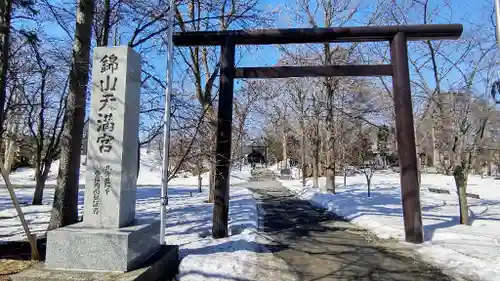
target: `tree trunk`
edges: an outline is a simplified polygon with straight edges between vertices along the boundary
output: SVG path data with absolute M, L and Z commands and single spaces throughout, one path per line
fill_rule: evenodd
M 431 137 L 433 158 L 432 165 L 433 167 L 438 168 L 440 164 L 439 161 L 439 152 L 437 146 L 435 132 L 435 125 L 434 120 L 432 125 L 431 132 Z
M 302 186 L 305 187 L 306 185 L 306 171 L 307 167 L 306 162 L 306 153 L 305 142 L 306 144 L 305 137 L 305 133 L 304 122 L 302 118 L 301 123 L 301 158 L 302 182 Z
M 0 26 L 3 26 L 3 31 L 0 32 L 0 73 L 0 136 L 3 132 L 3 126 L 5 114 L 4 113 L 6 95 L 7 87 L 7 77 L 9 65 L 9 60 L 8 62 L 9 54 L 11 17 L 12 7 L 12 0 L 0 0 Z
M 239 165 L 239 170 L 242 171 L 243 159 L 243 142 L 244 141 L 240 140 L 239 145 L 240 146 L 239 149 L 239 155 L 238 159 Z
M 37 176 L 36 184 L 35 189 L 34 195 L 32 201 L 32 205 L 42 205 L 43 194 L 44 184 L 39 180 L 39 176 Z
M 345 149 L 345 144 L 343 138 L 342 139 L 342 159 L 343 167 L 342 165 L 343 173 L 343 184 L 344 188 L 346 188 L 347 174 L 346 176 L 347 170 L 347 164 L 345 152 L 346 148 Z M 343 133 L 343 130 L 342 131 Z
M 343 179 L 343 185 L 345 189 L 346 187 L 346 170 L 347 166 L 346 153 L 345 133 L 344 126 L 344 118 L 345 120 L 344 111 L 344 104 L 345 98 L 344 93 L 342 93 L 341 98 L 341 108 L 340 131 L 340 142 L 342 154 L 341 155 L 342 159 Z
M 201 168 L 199 168 L 198 177 L 198 189 L 201 194 L 202 191 L 202 179 L 201 172 Z
M 332 174 L 331 175 L 331 179 L 332 185 L 330 190 L 329 191 L 334 194 L 336 193 L 336 184 L 335 179 L 337 164 L 335 157 L 332 162 L 332 166 L 333 165 L 331 170 Z
M 118 29 L 118 25 L 115 25 L 115 28 L 113 30 L 113 44 L 114 46 L 118 46 L 120 43 L 119 33 Z
M 243 154 L 243 145 L 245 137 L 244 134 L 244 122 L 242 121 L 240 121 L 240 125 L 238 129 L 239 130 L 237 142 L 239 147 L 238 148 L 238 153 L 239 155 L 237 157 L 239 165 L 239 170 L 242 171 L 243 159 L 244 159 Z
M 326 180 L 325 183 L 325 191 L 330 192 L 330 189 L 331 191 L 334 180 L 334 176 L 332 172 L 332 165 L 331 167 L 332 157 L 331 152 L 327 147 L 326 156 L 326 164 L 325 169 L 324 171 Z
M 418 185 L 420 188 L 421 177 L 421 173 L 422 167 L 420 153 L 420 148 L 418 144 L 418 140 L 417 135 L 415 130 L 415 141 L 417 145 L 416 146 L 416 150 L 417 168 L 417 175 Z
M 11 109 L 8 117 L 6 117 L 4 129 L 2 137 L 5 142 L 4 168 L 9 174 L 12 170 L 12 166 L 17 152 L 17 148 L 16 137 L 19 131 L 19 124 L 22 119 L 22 112 L 18 109 Z M 15 93 L 11 94 L 13 102 L 17 104 L 21 102 L 19 95 Z
M 268 168 L 269 160 L 268 151 L 268 147 L 266 144 L 265 153 L 265 165 L 266 169 Z
M 102 36 L 100 42 L 99 41 L 99 46 L 106 46 L 108 45 L 109 37 L 109 29 L 111 28 L 110 24 L 111 10 L 110 0 L 104 0 L 104 13 L 103 24 L 102 28 L 103 28 L 101 36 Z
M 209 195 L 208 202 L 211 203 L 214 201 L 214 193 L 215 183 L 216 167 L 215 160 L 214 160 L 212 161 L 211 161 L 209 173 Z
M 89 80 L 89 56 L 91 44 L 92 25 L 94 5 L 93 0 L 79 0 L 77 8 L 77 18 L 73 48 L 72 63 L 69 80 L 69 91 L 66 102 L 67 102 L 64 119 L 64 126 L 62 134 L 60 166 L 51 215 L 51 220 L 49 226 L 49 230 L 75 223 L 78 221 L 78 199 L 79 177 L 80 162 L 83 131 L 85 115 L 85 108 L 87 87 Z
M 335 194 L 335 160 L 332 158 L 335 158 L 331 155 L 331 151 L 329 151 L 327 155 L 327 165 L 325 173 L 326 179 L 325 190 L 328 192 Z
M 47 167 L 47 165 L 46 164 L 42 170 L 37 164 L 36 171 L 36 183 L 35 190 L 32 202 L 32 205 L 42 205 L 43 196 L 43 192 L 44 190 L 47 177 L 50 170 L 50 166 L 52 162 L 51 160 Z
M 317 162 L 317 158 L 314 159 L 313 168 L 313 188 L 319 188 L 319 168 Z
M 287 160 L 288 157 L 287 152 L 287 134 L 285 133 L 283 133 L 283 145 L 282 143 L 283 157 L 284 169 L 287 169 L 288 165 Z
M 315 127 L 315 131 L 313 155 L 313 187 L 315 188 L 319 188 L 319 179 L 318 181 L 319 173 L 319 151 L 320 147 L 319 130 L 319 118 L 318 116 L 316 122 Z
M 209 165 L 209 197 L 207 202 L 212 203 L 214 202 L 214 190 L 215 186 L 216 166 L 216 137 L 217 119 L 217 115 L 213 114 L 208 116 L 209 119 L 210 117 L 210 124 L 209 128 L 212 132 L 210 136 L 210 151 L 208 159 Z
M 421 183 L 421 178 L 422 172 L 421 174 L 421 169 L 418 169 L 417 173 L 418 171 L 418 185 L 420 189 Z
M 315 188 L 319 188 L 319 146 L 319 142 L 317 139 L 315 142 L 315 145 L 313 153 L 313 187 Z
M 368 194 L 367 193 L 368 197 L 371 197 L 371 178 L 367 176 L 366 178 L 367 180 Z
M 326 152 L 326 168 L 325 173 L 326 179 L 325 190 L 328 192 L 335 193 L 335 172 L 336 165 L 335 161 L 336 137 L 336 131 L 337 127 L 334 120 L 335 89 L 332 83 L 331 77 L 324 77 L 324 83 L 326 90 L 327 97 L 326 104 L 326 120 L 327 136 L 325 154 Z M 330 47 L 330 43 L 324 43 L 323 47 L 324 61 L 324 65 L 332 65 L 332 60 Z M 331 26 L 332 11 L 325 8 L 325 26 Z M 327 1 L 327 6 L 331 6 L 331 1 Z
M 468 224 L 468 206 L 466 193 L 467 181 L 467 169 L 464 169 L 461 165 L 457 165 L 455 168 L 453 175 L 454 177 L 458 193 L 459 198 L 460 214 L 460 224 Z
M 334 132 L 333 120 L 327 121 L 328 133 L 327 146 L 325 150 L 326 156 L 326 164 L 325 175 L 326 179 L 325 188 L 326 192 L 335 193 L 335 171 L 336 167 L 335 150 L 335 137 L 333 136 Z
M 306 172 L 307 174 L 307 165 L 304 161 L 301 168 L 302 185 L 304 188 L 306 185 L 307 177 Z
M 7 137 L 3 139 L 6 141 L 6 148 L 4 162 L 4 168 L 7 173 L 11 173 L 12 169 L 13 162 L 15 158 L 17 147 L 15 140 L 14 141 L 11 137 Z

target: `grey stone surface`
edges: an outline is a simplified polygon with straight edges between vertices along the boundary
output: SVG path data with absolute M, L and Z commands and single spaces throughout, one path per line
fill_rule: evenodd
M 10 277 L 12 281 L 160 281 L 167 281 L 172 280 L 177 273 L 179 264 L 179 251 L 178 246 L 174 246 L 162 245 L 158 252 L 134 270 L 124 273 L 95 272 L 83 271 L 64 271 L 49 269 L 42 264 L 17 274 Z
M 111 272 L 125 272 L 135 269 L 141 263 L 156 253 L 160 247 L 160 220 L 135 220 L 136 180 L 138 157 L 137 153 L 141 79 L 141 56 L 126 46 L 119 47 L 99 47 L 94 49 L 92 76 L 92 91 L 87 156 L 87 166 L 85 190 L 83 222 L 57 229 L 48 232 L 45 268 L 55 270 L 81 270 Z
M 92 76 L 92 93 L 90 110 L 87 158 L 86 184 L 84 202 L 84 224 L 93 227 L 118 227 L 127 226 L 135 217 L 137 159 L 138 133 L 140 98 L 141 56 L 137 53 L 124 45 L 117 47 L 99 47 L 94 49 Z
M 109 271 L 114 272 L 123 272 L 131 270 L 137 267 L 137 265 L 159 250 L 160 244 L 159 234 L 160 224 L 160 220 L 136 220 L 132 226 L 117 228 L 92 228 L 85 225 L 85 223 L 79 223 L 65 227 L 49 231 L 47 239 L 46 267 L 51 269 Z

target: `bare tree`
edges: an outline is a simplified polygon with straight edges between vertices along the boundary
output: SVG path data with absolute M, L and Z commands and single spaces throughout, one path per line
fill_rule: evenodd
M 301 167 L 302 185 L 305 186 L 306 184 L 307 165 L 306 158 L 307 153 L 306 140 L 306 122 L 307 102 L 309 97 L 306 84 L 304 79 L 291 79 L 290 84 L 292 89 L 291 94 L 292 107 L 291 108 L 298 117 L 299 127 L 301 155 L 300 159 Z
M 9 0 L 0 0 L 0 48 L 1 52 L 0 63 L 0 140 L 2 139 L 4 118 L 5 111 L 4 113 L 6 94 L 10 55 L 10 37 L 12 33 L 12 28 L 11 24 L 12 16 L 13 1 Z M 31 258 L 34 260 L 40 260 L 40 255 L 38 250 L 35 236 L 31 234 L 30 230 L 19 203 L 9 178 L 9 171 L 5 170 L 3 163 L 5 160 L 0 155 L 0 171 L 7 187 L 13 204 L 23 227 L 31 248 Z M 20 4 L 25 7 L 31 9 L 32 2 L 28 1 Z
M 56 69 L 45 60 L 40 52 L 37 42 L 30 42 L 30 49 L 33 53 L 36 64 L 37 73 L 39 77 L 40 85 L 34 96 L 26 98 L 29 107 L 27 124 L 35 143 L 34 149 L 35 153 L 35 178 L 36 182 L 35 191 L 32 202 L 33 205 L 42 205 L 43 192 L 47 178 L 53 161 L 59 156 L 62 131 L 62 119 L 65 107 L 64 98 L 67 84 L 65 80 L 61 89 L 56 88 L 61 84 L 57 80 L 58 75 L 55 72 Z M 37 95 L 39 99 L 37 103 L 35 102 Z M 58 95 L 54 94 L 59 91 L 62 92 Z M 55 104 L 55 106 L 50 105 Z
M 361 167 L 362 171 L 365 176 L 367 184 L 367 196 L 371 198 L 371 180 L 375 171 L 375 164 L 373 155 L 372 144 L 370 139 L 369 134 L 363 127 L 362 123 L 358 121 L 357 124 L 359 127 L 359 132 L 357 138 L 358 138 L 357 143 L 358 143 L 357 150 L 358 159 L 356 164 Z
M 5 101 L 7 85 L 7 75 L 9 64 L 9 39 L 11 31 L 11 22 L 12 4 L 13 6 L 12 0 L 1 0 L 0 3 L 0 47 L 1 52 L 0 63 L 0 109 L 2 109 L 2 112 L 0 112 L 0 125 L 3 125 L 4 117 L 3 109 L 5 105 Z
M 112 17 L 113 8 L 111 4 L 111 0 L 103 0 L 103 4 L 101 1 L 97 2 L 94 6 L 95 10 L 94 15 L 94 28 L 97 42 L 97 46 L 107 46 L 109 42 L 110 29 L 112 28 L 111 15 Z M 114 6 L 121 4 L 121 0 L 119 0 Z
M 335 171 L 336 173 L 337 156 L 335 153 L 338 139 L 337 137 L 338 131 L 337 125 L 335 122 L 334 105 L 338 97 L 337 88 L 340 83 L 341 78 L 324 77 L 324 83 L 326 94 L 325 100 L 326 104 L 326 119 L 325 119 L 328 138 L 327 139 L 326 163 L 325 167 L 326 171 L 326 190 L 335 193 Z M 324 20 L 324 27 L 331 27 L 338 18 L 338 14 L 341 14 L 345 11 L 350 10 L 351 14 L 344 19 L 347 22 L 357 8 L 350 5 L 350 1 L 337 1 L 325 0 L 317 3 L 318 6 L 322 5 Z M 312 27 L 318 27 L 315 12 L 317 9 L 311 8 L 311 4 L 308 0 L 302 1 L 302 8 L 305 12 L 309 23 Z M 322 50 L 322 63 L 326 65 L 330 65 L 333 63 L 332 52 L 329 43 L 324 43 Z
M 319 179 L 320 148 L 321 144 L 320 129 L 320 116 L 322 109 L 318 103 L 318 99 L 315 93 L 313 93 L 312 98 L 313 121 L 311 122 L 313 123 L 311 135 L 312 145 L 312 152 L 313 184 L 313 188 L 319 188 Z
M 190 2 L 187 6 L 187 15 L 182 14 L 180 9 L 176 7 L 176 17 L 181 31 L 196 31 L 209 30 L 215 28 L 221 30 L 225 30 L 235 25 L 249 26 L 252 21 L 255 24 L 261 23 L 264 18 L 263 14 L 259 14 L 256 8 L 257 0 L 232 1 L 230 4 L 226 1 L 213 1 L 209 3 L 199 0 Z M 188 52 L 181 52 L 182 59 L 188 66 L 191 72 L 195 90 L 195 95 L 201 106 L 207 109 L 207 117 L 210 121 L 207 129 L 211 131 L 209 143 L 215 143 L 215 130 L 217 122 L 217 118 L 213 103 L 214 89 L 214 84 L 219 68 L 219 60 L 213 49 L 195 46 L 188 48 Z M 207 160 L 211 163 L 209 179 L 210 188 L 209 199 L 211 203 L 213 199 L 213 190 L 215 175 L 215 165 L 213 152 Z
M 12 163 L 16 149 L 13 137 L 17 130 L 16 126 L 4 126 L 5 118 L 10 115 L 9 110 L 14 108 L 10 104 L 17 96 L 8 93 L 8 83 L 12 74 L 8 72 L 12 68 L 10 62 L 12 58 L 23 45 L 13 41 L 15 35 L 21 35 L 23 41 L 25 41 L 25 37 L 33 37 L 34 35 L 31 31 L 24 29 L 17 29 L 12 26 L 16 19 L 21 19 L 25 21 L 32 19 L 32 15 L 37 12 L 33 8 L 34 2 L 30 1 L 2 0 L 0 2 L 0 81 L 0 134 L 2 134 L 2 143 L 5 147 L 4 159 L 6 171 L 10 172 Z M 9 134 L 4 134 L 5 129 L 9 129 Z M 18 111 L 19 108 L 14 109 Z

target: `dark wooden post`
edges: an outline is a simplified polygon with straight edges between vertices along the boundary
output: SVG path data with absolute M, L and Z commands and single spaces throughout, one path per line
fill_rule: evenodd
M 420 200 L 418 178 L 418 165 L 416 152 L 411 93 L 408 62 L 407 46 L 406 35 L 401 32 L 396 34 L 391 42 L 391 57 L 393 68 L 393 91 L 396 120 L 396 135 L 398 147 L 402 199 L 405 234 L 406 241 L 414 243 L 423 243 L 423 231 Z
M 233 104 L 233 94 L 235 67 L 234 66 L 235 46 L 230 36 L 227 36 L 221 47 L 220 76 L 219 102 L 218 105 L 218 120 L 216 140 L 216 170 L 214 192 L 214 201 L 212 223 L 213 221 L 212 234 L 213 238 L 223 238 L 228 236 L 228 218 L 229 196 L 230 163 L 231 151 L 232 116 Z

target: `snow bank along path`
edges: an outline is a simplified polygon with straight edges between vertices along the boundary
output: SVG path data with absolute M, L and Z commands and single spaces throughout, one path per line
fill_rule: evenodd
M 346 188 L 341 184 L 337 188 L 337 194 L 325 194 L 312 187 L 310 180 L 304 189 L 299 180 L 281 180 L 283 185 L 299 194 L 301 198 L 306 199 L 369 230 L 381 238 L 394 238 L 421 254 L 422 258 L 440 267 L 447 273 L 456 277 L 463 277 L 482 280 L 500 280 L 500 182 L 491 178 L 483 179 L 477 176 L 470 176 L 468 187 L 468 192 L 480 194 L 481 199 L 468 198 L 471 225 L 459 225 L 458 197 L 455 191 L 455 185 L 452 176 L 422 174 L 421 196 L 425 241 L 421 246 L 404 242 L 404 230 L 402 214 L 399 174 L 390 172 L 377 172 L 372 179 L 372 196 L 368 199 L 366 181 L 363 175 L 348 177 Z M 431 187 L 451 190 L 449 194 L 430 193 L 427 189 Z M 337 177 L 335 182 L 343 184 L 343 177 Z M 326 179 L 322 178 L 319 185 L 324 185 Z

